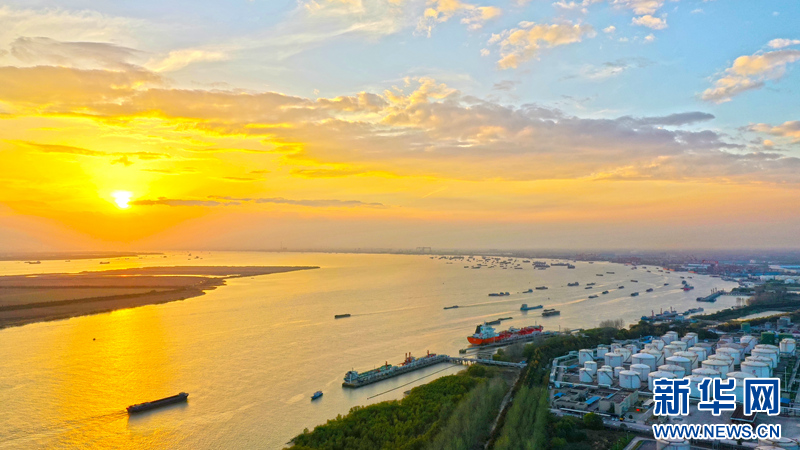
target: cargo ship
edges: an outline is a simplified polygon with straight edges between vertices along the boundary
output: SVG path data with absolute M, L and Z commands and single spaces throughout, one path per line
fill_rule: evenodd
M 460 307 L 457 305 L 453 305 L 451 306 L 447 306 L 442 309 L 446 310 L 451 309 L 456 309 Z
M 579 282 L 570 282 L 572 283 L 569 283 L 566 285 L 570 287 L 579 286 Z
M 551 309 L 545 309 L 544 311 L 543 309 L 542 315 L 543 317 L 547 317 L 556 315 L 560 315 L 560 311 L 559 310 Z
M 525 311 L 543 308 L 543 305 L 531 306 L 530 307 L 526 304 L 522 304 L 520 309 L 521 311 Z
M 546 290 L 549 288 L 546 286 L 539 286 L 534 289 L 538 290 Z
M 508 292 L 499 292 L 497 293 L 491 293 L 487 295 L 490 297 L 507 296 L 511 294 Z
M 500 343 L 504 341 L 511 340 L 524 336 L 541 333 L 543 328 L 542 326 L 530 326 L 519 329 L 511 327 L 507 330 L 496 332 L 494 328 L 486 324 L 482 325 L 478 325 L 474 334 L 466 338 L 472 345 L 484 345 L 496 343 Z
M 184 402 L 188 400 L 188 393 L 181 392 L 179 394 L 150 402 L 146 402 L 129 406 L 126 409 L 129 414 L 134 413 L 143 412 L 175 403 Z
M 346 318 L 351 317 L 351 314 L 347 313 L 348 314 L 338 314 L 334 316 L 336 318 L 334 319 Z

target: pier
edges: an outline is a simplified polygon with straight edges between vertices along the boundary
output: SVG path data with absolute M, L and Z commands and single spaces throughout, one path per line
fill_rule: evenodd
M 358 377 L 350 379 L 346 377 L 341 386 L 351 388 L 357 388 L 413 371 L 441 363 L 447 363 L 463 365 L 481 364 L 492 366 L 516 368 L 522 369 L 528 364 L 523 362 L 519 363 L 496 361 L 492 359 L 459 357 L 453 357 L 446 355 L 437 355 L 418 359 L 409 365 L 392 367 L 392 369 L 365 377 Z
M 697 301 L 702 302 L 715 302 L 717 299 L 719 297 L 727 294 L 727 292 L 723 290 L 718 290 L 720 291 L 716 291 L 709 295 L 705 297 L 699 297 L 698 296 Z

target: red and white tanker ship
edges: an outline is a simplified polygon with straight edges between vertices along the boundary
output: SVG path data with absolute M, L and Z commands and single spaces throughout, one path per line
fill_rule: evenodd
M 471 344 L 478 345 L 483 345 L 502 342 L 508 340 L 512 340 L 522 336 L 530 335 L 542 332 L 543 327 L 539 325 L 524 327 L 520 329 L 511 327 L 507 330 L 498 332 L 490 325 L 485 324 L 478 325 L 474 334 L 467 337 L 467 339 Z

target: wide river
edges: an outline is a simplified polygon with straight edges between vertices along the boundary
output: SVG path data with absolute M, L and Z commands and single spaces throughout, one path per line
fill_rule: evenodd
M 424 256 L 291 253 L 200 252 L 201 259 L 189 259 L 186 253 L 116 259 L 100 267 L 97 260 L 46 261 L 34 266 L 18 262 L 0 262 L 0 274 L 62 272 L 162 265 L 316 265 L 320 269 L 229 280 L 227 285 L 193 299 L 0 330 L 0 448 L 153 448 L 176 449 L 221 448 L 282 448 L 292 437 L 356 406 L 402 397 L 405 390 L 462 368 L 438 365 L 355 390 L 340 387 L 345 371 L 370 369 L 386 361 L 397 365 L 407 351 L 420 356 L 427 351 L 454 355 L 467 346 L 466 337 L 485 319 L 512 316 L 502 327 L 540 324 L 550 331 L 597 326 L 602 320 L 622 318 L 629 324 L 653 310 L 672 307 L 680 311 L 701 305 L 709 312 L 735 304 L 735 298 L 725 296 L 715 304 L 696 303 L 696 297 L 734 284 L 693 274 L 694 291 L 680 291 L 680 274 L 608 263 L 577 262 L 574 271 L 561 266 L 539 271 L 525 263 L 522 270 L 466 269 L 461 261 L 451 264 Z M 129 417 L 123 408 L 131 404 L 172 395 L 182 391 L 190 393 L 189 403 Z M 562 315 L 542 319 L 540 311 L 519 312 L 520 303 L 558 308 Z M 550 288 L 523 295 L 521 291 L 542 285 Z M 322 398 L 311 403 L 310 395 L 317 390 L 325 391 Z M 510 297 L 487 297 L 495 291 L 510 291 Z M 351 318 L 335 320 L 334 314 L 351 313 Z M 442 307 L 457 304 L 463 307 L 446 311 Z M 598 283 L 591 291 L 583 288 L 590 282 Z M 573 280 L 581 283 L 581 287 L 566 287 Z

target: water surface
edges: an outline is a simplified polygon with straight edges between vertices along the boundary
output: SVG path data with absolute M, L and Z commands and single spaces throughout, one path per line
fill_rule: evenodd
M 736 299 L 724 298 L 713 304 L 698 304 L 694 298 L 710 293 L 712 288 L 730 288 L 734 284 L 693 274 L 694 291 L 681 292 L 679 275 L 607 263 L 578 263 L 575 270 L 559 267 L 536 271 L 527 263 L 522 270 L 472 269 L 423 256 L 382 255 L 202 252 L 113 259 L 110 264 L 98 265 L 98 260 L 44 261 L 39 265 L 0 261 L 1 274 L 63 272 L 163 265 L 317 265 L 321 269 L 228 280 L 228 285 L 189 300 L 0 330 L 0 448 L 280 448 L 295 435 L 355 406 L 401 397 L 410 387 L 461 369 L 439 365 L 355 390 L 341 389 L 342 378 L 347 369 L 366 370 L 386 362 L 397 364 L 407 351 L 419 356 L 427 352 L 454 354 L 467 345 L 466 337 L 484 319 L 512 316 L 502 327 L 541 324 L 548 330 L 596 326 L 601 320 L 622 318 L 631 324 L 644 314 L 671 307 L 681 311 L 701 305 L 709 312 L 734 305 Z M 189 403 L 130 417 L 123 410 L 128 405 L 183 392 L 190 392 Z M 520 303 L 561 309 L 561 316 L 542 318 L 539 311 L 519 312 Z M 308 397 L 316 390 L 324 390 L 324 397 L 312 403 Z M 526 294 L 519 292 L 542 284 L 550 289 Z M 487 297 L 488 292 L 510 291 L 510 297 Z M 340 312 L 353 314 L 348 319 L 333 320 Z M 588 282 L 598 283 L 591 291 L 583 288 Z M 441 308 L 456 304 L 463 307 L 449 311 Z M 572 280 L 582 283 L 580 287 L 566 287 Z M 396 387 L 400 388 L 374 398 L 367 398 Z

